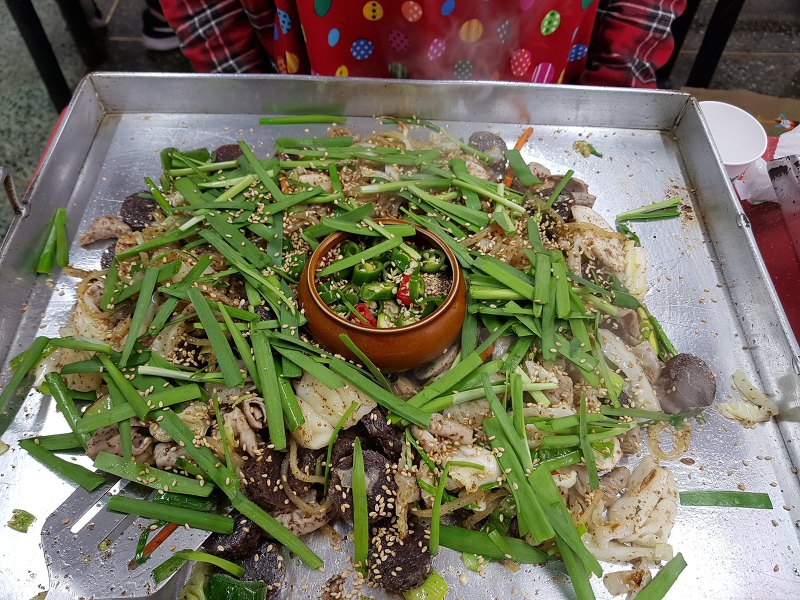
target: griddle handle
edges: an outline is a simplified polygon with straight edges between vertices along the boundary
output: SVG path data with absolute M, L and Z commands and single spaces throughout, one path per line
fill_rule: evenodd
M 16 214 L 23 214 L 23 206 L 21 201 L 17 195 L 13 181 L 10 168 L 4 165 L 0 164 L 0 183 L 5 190 L 9 203 Z

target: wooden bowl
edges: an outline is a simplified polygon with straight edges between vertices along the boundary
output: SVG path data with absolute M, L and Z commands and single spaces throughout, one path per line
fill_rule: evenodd
M 445 252 L 452 274 L 451 289 L 441 306 L 428 316 L 414 323 L 399 327 L 383 329 L 364 327 L 345 320 L 328 307 L 318 294 L 315 283 L 315 274 L 322 258 L 332 249 L 346 240 L 357 236 L 342 232 L 331 234 L 323 240 L 309 259 L 299 281 L 299 301 L 307 319 L 310 332 L 317 342 L 330 351 L 350 359 L 356 359 L 338 336 L 344 332 L 381 370 L 402 371 L 418 367 L 435 359 L 454 343 L 459 336 L 466 313 L 466 291 L 463 273 L 454 254 L 439 237 L 421 227 L 416 227 L 416 240 L 426 246 Z M 409 224 L 405 221 L 385 218 L 375 220 L 384 224 Z

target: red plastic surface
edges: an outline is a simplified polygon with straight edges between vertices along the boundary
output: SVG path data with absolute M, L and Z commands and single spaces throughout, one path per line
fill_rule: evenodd
M 788 227 L 778 204 L 772 201 L 753 206 L 747 202 L 742 202 L 743 209 L 748 217 L 759 248 L 796 338 L 800 340 L 800 261 L 794 251 Z

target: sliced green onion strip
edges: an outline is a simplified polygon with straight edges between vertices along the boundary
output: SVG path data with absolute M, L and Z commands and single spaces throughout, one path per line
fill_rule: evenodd
M 366 571 L 370 537 L 367 498 L 367 488 L 363 455 L 360 438 L 356 437 L 354 444 L 352 478 L 353 515 L 354 529 L 354 543 L 355 549 L 354 566 L 362 572 Z
M 173 208 L 168 202 L 162 192 L 148 176 L 144 178 L 145 183 L 162 211 L 165 215 L 169 215 L 172 212 Z
M 512 419 L 514 428 L 521 439 L 525 440 L 526 434 L 524 420 L 523 385 L 522 376 L 517 372 L 513 372 L 510 377 L 510 381 L 512 405 Z M 528 458 L 531 452 L 527 452 Z
M 473 553 L 497 560 L 504 560 L 505 554 L 495 544 L 486 532 L 472 530 L 450 525 L 441 524 L 439 534 L 439 542 L 441 546 L 460 552 Z M 511 552 L 512 560 L 520 564 L 543 564 L 549 560 L 548 555 L 520 539 L 504 536 L 503 541 Z
M 54 263 L 56 251 L 56 235 L 55 224 L 53 220 L 48 226 L 44 245 L 36 264 L 35 271 L 38 274 L 50 274 Z
M 372 361 L 352 340 L 347 334 L 343 333 L 338 336 L 345 345 L 356 357 L 359 362 L 368 370 L 375 380 L 380 385 L 389 392 L 393 393 L 392 387 L 381 371 Z
M 305 419 L 303 415 L 290 380 L 283 375 L 280 363 L 276 360 L 275 364 L 280 394 L 281 405 L 286 425 L 290 431 L 293 431 L 305 423 Z
M 528 481 L 526 474 L 516 454 L 513 450 L 513 443 L 507 439 L 497 418 L 484 420 L 484 427 L 494 449 L 502 449 L 502 454 L 498 456 L 498 463 L 506 475 L 506 483 L 516 503 L 521 535 L 530 533 L 540 542 L 553 538 L 554 534 L 553 528 L 547 519 L 545 512 Z
M 645 221 L 679 217 L 681 201 L 680 197 L 674 197 L 663 201 L 657 202 L 629 211 L 619 214 L 615 220 L 618 223 L 628 221 Z
M 210 383 L 221 383 L 225 381 L 222 373 L 218 372 L 184 371 L 174 368 L 150 365 L 142 365 L 137 368 L 139 374 L 178 380 L 203 382 Z M 155 362 L 152 356 L 149 362 Z M 172 364 L 164 361 L 167 364 Z
M 276 147 L 283 148 L 316 148 L 343 147 L 352 146 L 354 141 L 353 136 L 341 136 L 339 137 L 316 137 L 304 138 L 284 137 L 276 138 L 274 143 Z
M 504 536 L 497 530 L 491 530 L 487 533 L 489 537 L 492 542 L 503 554 L 505 559 L 511 560 L 513 557 L 510 547 L 506 542 Z
M 164 235 L 146 241 L 138 245 L 128 249 L 116 255 L 116 261 L 123 261 L 129 258 L 136 256 L 140 253 L 150 251 L 165 245 L 177 242 L 197 234 L 194 230 L 186 231 L 177 229 Z
M 153 570 L 153 578 L 156 584 L 163 581 L 179 569 L 185 561 L 192 561 L 208 563 L 220 568 L 226 571 L 236 577 L 241 577 L 244 573 L 244 568 L 230 561 L 206 552 L 187 549 L 175 552 L 173 556 Z
M 344 269 L 347 269 L 358 264 L 363 260 L 367 260 L 381 255 L 397 247 L 403 243 L 403 239 L 400 236 L 377 244 L 348 257 L 335 261 L 317 273 L 318 278 L 334 274 Z
M 133 434 L 130 419 L 126 419 L 119 422 L 118 427 L 120 443 L 122 454 L 125 458 L 131 458 L 133 451 Z M 104 373 L 102 377 L 108 389 L 109 395 L 109 401 L 113 409 L 128 404 L 125 397 L 108 373 Z
M 193 164 L 192 166 L 183 168 L 171 168 L 166 170 L 166 174 L 171 177 L 176 177 L 189 176 L 197 174 L 210 173 L 215 171 L 232 169 L 238 167 L 238 162 L 234 160 L 230 161 L 225 161 Z
M 328 219 L 329 226 L 320 223 L 306 228 L 304 232 L 307 236 L 316 239 L 334 232 L 339 229 L 341 224 L 352 225 L 357 223 L 374 212 L 374 205 L 371 203 L 367 203 L 344 213 L 339 215 L 334 218 Z
M 659 571 L 650 583 L 635 596 L 639 600 L 662 600 L 687 565 L 685 560 L 680 552 L 663 567 Z
M 274 349 L 283 356 L 284 356 L 303 370 L 307 372 L 324 385 L 330 389 L 338 389 L 345 385 L 344 381 L 336 374 L 324 365 L 309 356 L 298 351 L 288 349 L 283 347 L 275 346 Z
M 333 447 L 341 430 L 354 412 L 360 406 L 357 402 L 353 402 L 348 408 L 337 423 L 331 435 L 327 448 L 324 475 L 324 496 L 327 496 L 332 458 Z
M 549 470 L 545 470 L 540 465 L 528 479 L 529 486 L 535 490 L 536 495 L 547 514 L 547 519 L 556 533 L 558 541 L 563 541 L 576 555 L 582 564 L 585 573 L 593 573 L 599 577 L 603 574 L 603 570 L 598 561 L 585 546 L 577 532 L 572 518 L 556 485 Z
M 88 338 L 70 337 L 61 338 L 54 338 L 50 340 L 50 345 L 54 347 L 58 347 L 85 351 L 98 353 L 111 354 L 114 352 L 110 345 Z
M 449 590 L 449 588 L 446 582 L 437 571 L 432 571 L 422 585 L 418 587 L 403 593 L 404 600 L 444 600 Z
M 243 177 L 234 185 L 227 189 L 214 200 L 216 203 L 223 203 L 233 198 L 237 195 L 246 190 L 255 182 L 258 180 L 257 175 L 250 174 Z M 185 231 L 189 230 L 204 219 L 207 213 L 204 211 L 199 211 L 198 213 L 180 226 L 178 231 Z M 175 182 L 175 186 L 188 201 L 190 196 L 190 188 L 194 188 L 194 184 L 187 180 L 182 179 Z
M 53 226 L 55 233 L 55 244 L 56 264 L 60 267 L 67 267 L 69 260 L 69 247 L 67 235 L 67 213 L 66 208 L 61 207 L 56 209 L 54 219 Z
M 585 461 L 588 473 L 590 489 L 595 491 L 599 486 L 599 480 L 594 453 L 588 438 L 587 413 L 587 403 L 585 395 L 581 395 L 579 414 L 579 436 L 581 451 Z
M 428 385 L 406 402 L 413 406 L 423 406 L 436 397 L 456 388 L 458 384 L 484 363 L 481 356 L 511 325 L 510 320 L 492 332 L 486 340 L 472 353 L 464 358 L 441 377 Z
M 488 376 L 484 374 L 483 381 L 487 400 L 497 422 L 500 426 L 505 436 L 505 440 L 511 447 L 505 446 L 505 451 L 513 451 L 522 468 L 527 472 L 532 471 L 532 459 L 525 435 L 524 424 L 521 432 L 517 429 L 512 421 L 508 416 L 505 409 L 499 402 L 490 383 Z
M 106 312 L 113 310 L 115 296 L 119 290 L 119 264 L 116 256 L 112 261 L 105 278 L 103 292 L 100 301 L 100 309 Z
M 142 328 L 148 326 L 145 321 L 155 288 L 159 273 L 159 268 L 151 266 L 146 269 L 143 277 L 141 286 L 131 321 L 130 327 L 125 342 L 119 364 L 122 368 L 126 366 L 129 358 L 134 349 L 138 336 L 141 334 Z
M 182 260 L 176 260 L 159 267 L 156 282 L 160 283 L 175 276 L 180 271 L 182 264 Z M 139 278 L 131 284 L 126 286 L 119 290 L 113 300 L 117 304 L 139 293 L 143 282 L 143 278 Z
M 736 491 L 715 491 L 700 490 L 696 491 L 688 491 L 679 493 L 681 504 L 685 506 L 714 506 L 763 509 L 772 509 L 773 507 L 769 494 L 765 493 L 746 492 Z
M 545 204 L 545 209 L 550 209 L 574 174 L 574 170 L 570 169 L 565 174 L 558 183 L 553 190 L 550 196 Z
M 42 448 L 53 452 L 75 450 L 83 447 L 80 438 L 74 433 L 63 433 L 61 434 L 55 434 L 39 436 L 30 438 Z
M 30 347 L 24 353 L 12 376 L 0 395 L 0 412 L 5 412 L 7 403 L 11 398 L 22 383 L 28 372 L 38 364 L 44 351 L 51 340 L 43 335 L 35 338 Z
M 439 546 L 439 538 L 441 523 L 440 524 L 442 499 L 451 464 L 449 461 L 444 466 L 440 475 L 432 507 L 431 514 L 430 536 L 428 546 L 430 554 L 435 557 L 438 554 Z
M 205 498 L 174 493 L 167 492 L 162 494 L 158 494 L 153 497 L 152 501 L 158 504 L 163 504 L 203 511 L 210 511 L 216 503 L 216 498 Z
M 223 376 L 226 386 L 230 388 L 236 387 L 241 384 L 243 378 L 240 370 L 231 348 L 219 324 L 214 316 L 208 303 L 202 293 L 197 288 L 190 288 L 187 293 L 190 300 L 205 330 Z
M 493 257 L 487 256 L 480 256 L 474 260 L 474 266 L 485 273 L 519 294 L 526 299 L 533 299 L 535 294 L 534 290 L 534 286 L 531 282 L 529 277 L 516 269 Z
M 276 449 L 284 449 L 286 445 L 286 438 L 280 392 L 275 361 L 267 334 L 263 331 L 251 329 L 251 340 L 254 352 L 255 362 L 257 369 L 261 395 L 265 402 L 270 441 Z
M 233 518 L 218 514 L 159 504 L 144 500 L 136 499 L 119 495 L 109 497 L 107 506 L 111 511 L 137 515 L 146 518 L 180 524 L 199 529 L 218 533 L 229 534 L 233 533 L 234 523 Z
M 100 354 L 99 358 L 105 370 L 122 395 L 140 419 L 144 420 L 150 409 L 145 401 L 117 367 L 113 363 L 107 356 Z
M 323 561 L 301 540 L 278 522 L 270 515 L 254 503 L 239 493 L 231 499 L 233 507 L 243 514 L 299 558 L 311 569 L 320 569 L 323 565 Z
M 575 592 L 577 600 L 595 600 L 595 596 L 589 580 L 586 568 L 577 554 L 564 539 L 557 535 L 556 538 L 556 546 L 561 556 L 571 583 Z
M 90 435 L 86 433 L 82 433 L 77 430 L 77 425 L 81 417 L 80 412 L 74 402 L 67 387 L 59 373 L 55 372 L 51 372 L 45 376 L 50 392 L 54 399 L 57 408 L 62 413 L 70 428 L 77 436 L 82 446 L 87 447 Z
M 240 358 L 244 364 L 247 371 L 250 375 L 256 387 L 259 387 L 258 381 L 258 374 L 252 354 L 251 347 L 237 326 L 230 317 L 228 311 L 222 302 L 217 302 L 217 308 L 222 316 L 227 329 L 235 345 Z
M 93 466 L 97 469 L 154 489 L 195 496 L 206 497 L 216 488 L 211 484 L 202 484 L 198 480 L 161 470 L 145 464 L 104 452 L 100 452 L 95 459 Z
M 551 260 L 549 254 L 541 252 L 536 254 L 535 275 L 535 282 L 534 301 L 538 304 L 546 304 L 549 300 L 550 294 L 551 272 Z
M 91 492 L 106 483 L 106 479 L 102 476 L 80 465 L 63 459 L 57 456 L 50 451 L 45 449 L 35 442 L 35 438 L 20 439 L 18 444 L 40 463 L 73 482 L 76 483 L 86 490 Z
M 219 427 L 219 435 L 225 458 L 225 467 L 228 473 L 233 474 L 232 465 L 232 456 L 231 454 L 232 442 L 229 436 L 231 432 L 229 430 L 228 426 L 222 418 L 219 405 L 218 394 L 214 393 L 211 400 L 214 411 L 215 417 Z
M 536 175 L 532 173 L 530 169 L 518 150 L 512 149 L 505 150 L 505 155 L 517 179 L 525 186 L 532 186 L 540 184 L 541 180 Z

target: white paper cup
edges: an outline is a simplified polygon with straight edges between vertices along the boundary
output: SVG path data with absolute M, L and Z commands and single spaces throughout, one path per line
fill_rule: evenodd
M 729 178 L 734 179 L 743 173 L 751 163 L 763 155 L 767 147 L 767 134 L 758 120 L 745 111 L 730 104 L 714 101 L 703 101 L 699 104 L 709 127 L 713 139 L 716 145 Z

